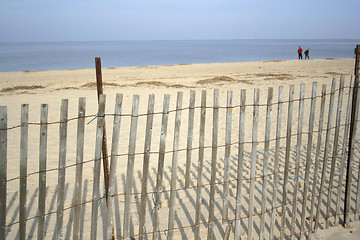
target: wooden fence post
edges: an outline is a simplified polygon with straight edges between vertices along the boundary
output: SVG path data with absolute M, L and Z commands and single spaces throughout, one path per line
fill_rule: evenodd
M 98 211 L 100 199 L 100 189 L 99 185 L 100 181 L 101 156 L 101 149 L 103 138 L 104 119 L 105 113 L 105 109 L 106 95 L 101 94 L 99 98 L 98 112 L 97 123 L 96 136 L 95 149 L 93 179 L 93 192 L 92 201 L 91 224 L 91 239 L 93 240 L 97 239 L 97 229 Z
M 19 216 L 19 239 L 26 239 L 26 229 L 27 207 L 27 171 L 28 149 L 28 126 L 29 104 L 22 104 L 21 113 L 21 128 L 20 151 L 20 193 Z
M 151 144 L 152 130 L 153 126 L 154 106 L 155 97 L 154 93 L 149 95 L 146 126 L 145 140 L 144 149 L 143 168 L 141 188 L 141 199 L 139 219 L 139 239 L 141 240 L 145 238 L 145 231 L 146 209 L 146 207 L 147 187 L 149 175 L 149 167 Z
M 188 188 L 190 184 L 191 161 L 192 151 L 193 130 L 194 118 L 194 113 L 195 107 L 194 109 L 195 103 L 195 91 L 191 89 L 190 94 L 189 112 L 188 123 L 188 134 L 187 143 L 186 162 L 186 166 L 185 183 L 185 188 Z
M 209 240 L 216 239 L 212 236 L 214 235 L 213 229 L 215 224 L 214 223 L 215 193 L 216 171 L 217 152 L 218 144 L 218 129 L 219 107 L 219 90 L 215 88 L 214 92 L 213 107 L 213 123 L 212 142 L 212 146 L 211 167 L 211 172 L 210 189 L 209 210 L 208 227 L 207 240 Z
M 5 106 L 0 106 L 0 167 L 0 222 L 0 239 L 5 239 L 6 221 L 6 207 L 7 185 L 7 107 Z
M 76 160 L 76 173 L 74 195 L 74 206 L 75 204 L 74 212 L 73 239 L 76 240 L 80 239 L 80 224 L 81 218 L 80 214 L 81 210 L 81 204 L 82 184 L 83 166 L 84 144 L 85 120 L 86 98 L 80 97 L 78 105 L 78 113 L 77 136 Z
M 265 221 L 266 208 L 268 184 L 269 176 L 268 176 L 269 154 L 270 137 L 271 131 L 271 120 L 272 106 L 273 92 L 273 88 L 269 87 L 268 90 L 267 108 L 266 113 L 265 132 L 264 151 L 263 172 L 263 179 L 261 207 L 260 228 L 260 235 L 259 239 L 264 239 Z
M 177 179 L 178 156 L 179 144 L 180 132 L 182 105 L 183 93 L 178 91 L 177 96 L 177 101 L 176 110 L 175 121 L 174 136 L 173 149 L 172 164 L 171 173 L 170 200 L 169 207 L 168 230 L 168 238 L 171 240 L 173 239 L 174 226 L 175 210 L 175 202 Z
M 38 236 L 38 240 L 44 239 L 45 235 L 45 214 L 46 192 L 46 172 L 47 150 L 47 133 L 48 111 L 48 104 L 41 104 L 41 118 L 40 133 L 39 156 L 39 202 L 38 200 L 39 209 Z
M 252 239 L 253 222 L 254 208 L 254 196 L 255 184 L 256 168 L 258 155 L 257 157 L 258 132 L 258 127 L 259 105 L 259 89 L 255 89 L 254 92 L 254 98 L 253 117 L 252 138 L 251 162 L 250 179 L 249 201 L 249 208 L 248 229 L 248 239 Z
M 206 91 L 202 89 L 201 102 L 201 108 L 200 123 L 199 144 L 198 166 L 197 167 L 197 177 L 196 198 L 196 203 L 195 224 L 194 239 L 196 240 L 200 240 L 200 217 L 201 213 L 202 197 L 202 190 L 203 186 L 202 179 L 203 171 L 204 149 L 205 134 L 206 112 Z
M 287 186 L 289 179 L 290 157 L 291 147 L 292 127 L 293 109 L 294 89 L 294 85 L 290 85 L 289 94 L 288 113 L 287 124 L 286 143 L 285 162 L 284 177 L 282 200 L 281 224 L 280 234 L 280 238 L 285 238 L 286 214 L 288 208 L 287 191 L 288 191 Z
M 237 183 L 236 202 L 235 225 L 235 234 L 234 239 L 236 240 L 240 239 L 241 216 L 241 200 L 242 192 L 241 194 L 242 186 L 243 169 L 244 157 L 244 136 L 245 130 L 246 96 L 246 89 L 242 89 L 241 92 L 240 101 L 240 105 L 239 128 L 239 134 L 238 139 L 239 137 L 238 150 L 238 155 L 237 178 Z
M 229 170 L 230 168 L 229 163 L 231 147 L 231 141 L 232 119 L 232 98 L 233 92 L 228 90 L 227 94 L 227 98 L 226 117 L 225 140 L 225 147 L 224 168 L 224 174 L 223 195 L 223 222 L 224 222 L 228 221 L 228 217 L 229 197 Z
M 126 178 L 125 193 L 124 213 L 123 234 L 123 238 L 128 239 L 130 234 L 129 232 L 130 222 L 130 210 L 132 191 L 133 181 L 133 177 L 135 156 L 136 140 L 138 120 L 139 99 L 139 95 L 134 95 L 133 98 L 132 112 L 130 132 L 129 141 L 128 158 Z
M 283 100 L 283 86 L 279 86 L 278 101 L 277 113 L 276 134 L 275 152 L 273 174 L 274 174 L 273 183 L 272 207 L 271 216 L 270 231 L 270 235 L 269 239 L 273 240 L 275 233 L 274 235 L 275 225 L 275 217 L 276 209 L 275 209 L 277 201 L 277 196 L 279 176 L 279 165 L 280 151 L 281 129 L 282 116 Z
M 63 99 L 61 105 L 60 121 L 59 134 L 59 152 L 58 175 L 58 183 L 57 214 L 55 236 L 56 239 L 63 239 L 62 225 L 63 227 L 63 216 L 65 196 L 65 178 L 66 156 L 67 130 L 68 120 L 68 99 Z
M 113 196 L 115 194 L 116 178 L 117 159 L 119 144 L 120 129 L 121 117 L 122 108 L 123 94 L 116 94 L 115 107 L 115 112 L 113 124 L 112 146 L 111 151 L 111 162 L 110 167 L 109 186 L 109 190 L 108 192 L 109 196 Z M 107 208 L 107 219 L 106 223 L 107 229 L 107 239 L 114 239 L 113 214 L 114 199 L 113 197 L 108 201 Z
M 347 227 L 347 224 L 349 220 L 350 198 L 351 178 L 351 167 L 350 156 L 352 153 L 352 138 L 354 130 L 354 126 L 356 122 L 355 113 L 356 112 L 357 98 L 359 83 L 359 78 L 360 56 L 360 45 L 357 45 L 356 48 L 355 53 L 356 51 L 355 68 L 354 74 L 355 76 L 355 80 L 353 92 L 353 100 L 351 117 L 350 132 L 349 138 L 348 157 L 347 171 L 346 180 L 345 194 L 344 211 L 344 227 Z
M 107 142 L 106 131 L 105 118 L 104 120 L 104 130 L 102 144 L 103 167 L 104 173 L 105 191 L 106 197 L 105 196 L 106 200 L 108 195 L 109 179 L 109 166 L 108 159 Z M 98 97 L 98 101 L 100 95 L 103 94 L 102 72 L 101 69 L 101 60 L 100 56 L 95 58 L 96 71 L 97 91 Z
M 160 209 L 161 203 L 161 193 L 163 190 L 163 182 L 164 162 L 166 146 L 166 141 L 168 121 L 169 109 L 169 103 L 170 97 L 169 93 L 164 95 L 163 106 L 162 118 L 161 129 L 161 133 L 160 137 L 159 150 L 158 167 L 156 179 L 155 201 L 155 205 L 153 209 L 154 218 L 153 221 L 153 240 L 160 239 L 161 239 L 159 232 L 159 218 L 158 214 Z

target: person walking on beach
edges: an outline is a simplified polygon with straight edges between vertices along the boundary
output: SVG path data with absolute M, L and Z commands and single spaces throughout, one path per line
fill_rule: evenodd
M 299 46 L 298 53 L 298 57 L 299 59 L 303 59 L 302 56 L 302 51 L 303 51 L 301 47 L 302 46 Z
M 304 52 L 305 56 L 305 59 L 311 59 L 309 57 L 309 53 L 310 49 L 309 48 Z

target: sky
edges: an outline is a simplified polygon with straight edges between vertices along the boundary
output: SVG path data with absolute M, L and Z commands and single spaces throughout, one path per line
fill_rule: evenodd
M 254 38 L 259 39 L 360 39 L 359 22 L 360 0 L 354 0 L 240 0 L 64 0 L 60 1 L 38 0 L 0 0 L 0 42 L 55 41 L 106 41 L 129 40 L 187 40 L 232 39 Z

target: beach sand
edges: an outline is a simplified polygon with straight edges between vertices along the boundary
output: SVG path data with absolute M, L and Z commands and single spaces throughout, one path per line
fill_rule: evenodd
M 240 89 L 247 89 L 249 102 L 251 102 L 254 89 L 260 89 L 260 103 L 266 104 L 268 87 L 273 87 L 276 93 L 280 85 L 284 87 L 285 100 L 289 86 L 294 85 L 298 92 L 300 83 L 306 85 L 306 96 L 309 96 L 312 82 L 318 82 L 318 93 L 322 84 L 326 84 L 329 92 L 332 79 L 345 75 L 348 82 L 354 71 L 354 58 L 346 59 L 319 59 L 232 63 L 190 64 L 112 68 L 102 68 L 104 91 L 107 97 L 106 113 L 114 113 L 115 93 L 122 93 L 124 98 L 123 113 L 130 114 L 133 95 L 140 95 L 140 113 L 146 113 L 148 94 L 155 94 L 155 112 L 162 112 L 163 94 L 170 94 L 170 109 L 175 109 L 177 91 L 184 92 L 183 108 L 189 106 L 189 91 L 196 90 L 196 106 L 200 106 L 201 90 L 207 90 L 207 105 L 212 105 L 213 89 L 220 89 L 220 106 L 226 106 L 226 92 L 230 90 L 234 91 L 234 105 L 239 103 Z M 29 104 L 30 108 L 29 122 L 40 122 L 40 104 L 45 103 L 49 104 L 49 122 L 59 121 L 61 99 L 69 99 L 69 118 L 77 118 L 78 97 L 86 97 L 86 115 L 97 114 L 97 97 L 95 68 L 74 70 L 8 72 L 0 72 L 0 105 L 8 108 L 8 127 L 20 125 L 21 104 Z M 8 179 L 19 177 L 19 156 L 20 128 L 8 132 Z M 38 154 L 39 126 L 30 126 L 29 133 L 28 173 L 38 171 Z M 18 179 L 8 182 L 8 193 L 7 224 L 18 222 Z M 48 162 L 47 169 L 57 168 L 59 142 L 58 135 L 58 124 L 49 125 L 48 150 Z M 37 206 L 38 176 L 35 174 L 28 177 L 28 217 L 36 216 Z M 47 213 L 56 210 L 56 199 L 57 171 L 50 171 L 47 176 L 48 193 L 47 198 Z M 76 120 L 68 123 L 69 130 L 67 145 L 67 165 L 74 164 L 76 153 Z M 96 123 L 87 125 L 84 160 L 92 159 L 94 154 Z M 93 162 L 84 165 L 83 200 L 90 200 L 92 193 Z M 126 154 L 128 150 L 128 131 L 131 119 L 123 117 L 119 153 Z M 66 182 L 67 198 L 64 206 L 71 206 L 74 184 L 75 168 L 67 168 Z M 178 198 L 180 202 L 177 206 L 193 214 L 193 200 L 193 192 L 180 192 Z M 118 157 L 118 191 L 122 192 L 126 172 L 127 156 Z M 144 140 L 146 117 L 139 118 L 136 152 L 142 152 L 144 148 Z M 156 115 L 154 119 L 152 151 L 157 152 L 159 147 L 161 115 Z M 141 176 L 143 157 L 142 155 L 135 159 L 134 183 L 134 191 L 140 192 L 141 186 L 139 180 Z M 91 209 L 91 204 L 87 204 L 82 213 L 84 217 L 83 225 L 83 238 L 88 239 Z M 154 186 L 158 155 L 151 156 L 149 192 L 153 190 L 150 186 Z M 65 213 L 63 232 L 66 240 L 71 234 L 72 210 Z M 169 125 L 166 149 L 171 151 L 173 142 L 174 115 L 169 115 Z M 187 114 L 183 114 L 180 149 L 186 147 L 187 129 Z M 165 189 L 169 190 L 171 158 L 171 154 L 166 155 Z M 52 236 L 56 218 L 54 214 L 47 217 L 47 236 Z M 188 226 L 193 224 L 192 220 L 187 216 L 175 216 L 178 226 Z M 28 222 L 28 237 L 36 237 L 36 219 Z M 8 238 L 13 240 L 17 235 L 18 223 L 7 229 Z M 195 118 L 194 146 L 198 144 L 199 124 L 199 113 Z M 112 116 L 107 119 L 108 146 L 110 150 L 112 126 Z M 123 196 L 117 196 L 119 212 L 115 212 L 123 221 Z M 207 124 L 205 146 L 211 146 L 211 124 Z M 179 157 L 179 170 L 185 170 L 185 152 L 180 152 Z M 191 228 L 178 234 L 176 239 L 186 236 L 192 239 Z M 205 164 L 210 165 L 211 149 L 206 149 L 205 154 Z M 167 204 L 164 203 L 159 213 L 167 219 Z M 191 186 L 196 186 L 196 170 L 193 170 Z M 224 118 L 219 125 L 219 132 L 225 133 Z M 259 129 L 259 138 L 264 136 L 264 128 L 262 123 Z M 212 110 L 207 112 L 207 121 L 212 122 Z M 138 219 L 131 219 L 134 226 L 136 235 Z M 224 144 L 224 133 L 219 138 L 219 145 Z M 147 231 L 152 232 L 151 221 L 147 222 Z M 193 164 L 197 164 L 197 151 L 193 156 Z M 135 195 L 132 202 L 139 202 L 140 196 Z M 275 110 L 274 109 L 272 125 L 276 125 Z M 237 116 L 233 118 L 233 126 L 238 124 Z M 148 200 L 149 207 L 148 216 L 151 209 L 151 195 Z M 137 209 L 135 205 L 131 210 L 136 216 Z M 327 239 L 318 232 L 319 239 Z M 207 230 L 204 226 L 201 231 L 205 235 Z M 251 140 L 251 131 L 245 137 Z M 264 122 L 265 116 L 261 115 L 260 122 Z M 233 134 L 232 141 L 236 141 L 237 135 Z M 236 190 L 232 188 L 232 196 L 236 195 Z M 178 178 L 180 184 L 183 179 L 181 174 Z M 251 124 L 252 118 L 248 117 L 247 123 Z M 223 158 L 223 148 L 218 154 Z M 237 149 L 233 149 L 232 155 L 236 155 Z M 98 216 L 104 213 L 103 206 Z M 205 176 L 210 176 L 210 172 L 206 172 Z M 275 94 L 274 101 L 278 101 Z M 206 220 L 207 214 L 203 213 Z M 234 116 L 239 114 L 234 112 Z

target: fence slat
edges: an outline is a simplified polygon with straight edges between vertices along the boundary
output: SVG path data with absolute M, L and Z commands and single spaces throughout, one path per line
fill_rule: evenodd
M 64 191 L 65 193 L 65 178 L 66 156 L 67 130 L 68 120 L 68 99 L 63 99 L 61 103 L 60 123 L 59 132 L 59 151 L 58 174 L 58 187 L 57 210 L 56 226 L 55 235 L 55 239 L 63 239 L 62 225 L 63 227 L 63 216 L 65 196 Z
M 304 228 L 305 230 L 305 217 L 306 213 L 308 192 L 309 188 L 310 166 L 312 164 L 312 160 L 311 156 L 312 152 L 313 132 L 314 126 L 315 112 L 316 102 L 316 98 L 317 84 L 315 81 L 312 85 L 311 105 L 310 108 L 309 124 L 308 131 L 307 151 L 306 156 L 305 176 L 304 183 L 304 189 L 303 193 L 302 210 L 301 218 L 300 235 L 301 237 L 305 237 Z
M 128 157 L 127 170 L 126 178 L 125 193 L 125 198 L 124 211 L 123 236 L 125 239 L 129 238 L 130 211 L 131 197 L 132 190 L 133 178 L 135 155 L 136 142 L 136 138 L 138 119 L 139 97 L 139 95 L 134 95 L 133 98 L 132 112 L 130 132 L 129 143 Z
M 0 167 L 0 222 L 0 239 L 5 239 L 6 221 L 6 207 L 7 185 L 7 107 L 5 106 L 0 106 Z
M 152 128 L 153 124 L 154 102 L 155 97 L 154 93 L 149 95 L 148 106 L 146 126 L 145 140 L 144 149 L 143 170 L 142 177 L 141 198 L 139 222 L 139 239 L 143 240 L 145 236 L 143 234 L 145 233 L 144 224 L 145 226 L 146 208 L 147 187 L 149 175 L 149 165 L 151 145 Z
M 40 117 L 41 121 L 40 128 L 40 133 L 39 156 L 39 184 L 38 213 L 38 240 L 44 239 L 45 233 L 44 226 L 45 228 L 45 214 L 46 192 L 46 172 L 47 150 L 47 133 L 48 111 L 48 104 L 41 104 L 41 112 Z
M 208 240 L 215 239 L 213 236 L 214 234 L 213 230 L 214 226 L 214 221 L 215 191 L 216 169 L 217 156 L 218 138 L 218 128 L 219 106 L 219 91 L 218 89 L 214 89 L 213 108 L 213 125 L 212 146 L 211 167 L 210 193 L 209 206 L 208 229 L 207 238 Z
M 330 212 L 332 197 L 333 187 L 333 183 L 338 152 L 338 143 L 340 127 L 341 120 L 342 106 L 343 96 L 344 80 L 344 76 L 342 76 L 340 80 L 340 82 L 338 94 L 338 101 L 336 118 L 335 123 L 335 131 L 333 147 L 331 162 L 331 166 L 329 183 L 328 194 L 327 202 L 326 217 L 326 228 L 328 228 L 330 223 Z
M 324 115 L 326 99 L 326 86 L 324 83 L 322 86 L 321 101 L 319 118 L 318 129 L 318 133 L 316 149 L 314 159 L 315 166 L 314 167 L 314 172 L 313 176 L 312 187 L 310 213 L 308 229 L 308 239 L 311 239 L 311 236 L 313 228 L 313 223 L 315 223 L 314 218 L 314 211 L 316 196 L 317 184 L 319 165 L 319 154 L 320 156 L 322 138 L 324 119 Z
M 154 217 L 153 222 L 153 240 L 160 239 L 161 239 L 159 232 L 159 212 L 161 204 L 161 193 L 163 190 L 163 181 L 164 163 L 166 143 L 167 130 L 168 122 L 169 105 L 170 95 L 168 94 L 164 94 L 162 118 L 161 131 L 159 149 L 158 167 L 156 180 L 155 203 L 153 210 Z
M 286 143 L 285 159 L 284 180 L 283 186 L 282 203 L 281 224 L 280 234 L 280 238 L 285 238 L 286 214 L 288 208 L 287 193 L 287 186 L 289 179 L 290 158 L 291 146 L 292 123 L 293 112 L 294 86 L 295 85 L 290 85 L 289 93 L 288 114 L 287 124 Z
M 264 152 L 263 173 L 263 186 L 262 193 L 261 208 L 260 229 L 260 235 L 259 239 L 264 239 L 265 220 L 266 208 L 266 197 L 268 185 L 268 177 L 269 179 L 268 173 L 269 151 L 270 138 L 271 128 L 271 120 L 272 106 L 273 92 L 273 88 L 268 88 L 267 110 L 266 111 L 265 133 Z
M 351 77 L 349 90 L 348 94 L 348 98 L 345 122 L 345 126 L 343 138 L 342 142 L 343 142 L 341 153 L 340 173 L 339 174 L 339 186 L 337 190 L 336 206 L 335 217 L 334 225 L 336 226 L 339 224 L 340 206 L 340 201 L 342 190 L 342 185 L 344 174 L 345 163 L 346 149 L 348 145 L 349 127 L 350 122 L 351 112 L 353 93 L 352 91 L 354 86 L 354 79 L 355 78 Z
M 173 239 L 174 226 L 175 210 L 175 197 L 176 193 L 177 177 L 178 155 L 179 145 L 180 131 L 182 107 L 183 93 L 178 91 L 177 96 L 177 100 L 176 111 L 175 120 L 174 137 L 173 146 L 172 165 L 171 172 L 170 195 L 169 209 L 168 228 L 168 237 L 170 240 Z
M 80 239 L 80 222 L 81 218 L 80 214 L 81 208 L 81 203 L 82 183 L 83 167 L 84 145 L 85 118 L 86 102 L 86 98 L 80 97 L 78 104 L 78 114 L 77 133 L 77 137 L 76 160 L 76 175 L 75 179 L 74 200 L 74 208 L 73 231 L 73 239 L 76 240 Z
M 29 104 L 22 104 L 21 109 L 21 128 L 20 151 L 20 181 L 19 190 L 20 194 L 19 211 L 19 239 L 26 239 L 26 233 L 27 203 L 26 199 L 27 193 L 27 171 L 28 149 L 28 126 L 29 108 Z
M 246 96 L 246 90 L 242 88 L 241 92 L 240 101 L 240 106 L 239 127 L 239 131 L 238 156 L 237 177 L 237 186 L 236 201 L 235 230 L 235 234 L 234 239 L 240 239 L 241 214 L 241 200 L 242 192 L 241 194 L 242 186 L 243 169 L 244 155 L 244 136 L 245 130 Z
M 258 126 L 259 104 L 259 89 L 255 89 L 254 92 L 254 97 L 253 118 L 252 139 L 251 161 L 250 180 L 249 201 L 249 208 L 248 229 L 248 239 L 252 239 L 253 222 L 254 208 L 254 199 L 255 177 L 255 173 L 256 169 L 257 159 L 258 130 Z
M 114 197 L 111 197 L 115 194 L 116 178 L 117 159 L 119 144 L 120 129 L 121 119 L 122 106 L 123 96 L 122 94 L 116 94 L 115 107 L 114 113 L 113 128 L 112 140 L 111 155 L 110 171 L 109 180 L 109 190 L 108 194 L 111 196 L 108 200 L 107 209 L 106 230 L 107 234 L 107 239 L 112 239 L 113 235 L 114 226 L 113 221 L 113 215 Z
M 231 147 L 231 141 L 232 119 L 232 98 L 233 92 L 228 90 L 227 95 L 227 103 L 226 118 L 225 139 L 225 147 L 224 168 L 224 174 L 223 195 L 223 222 L 227 221 L 228 219 L 228 212 L 229 198 L 228 200 L 229 194 L 229 162 Z
M 95 149 L 93 179 L 93 192 L 92 201 L 91 224 L 91 239 L 93 240 L 97 239 L 97 230 L 98 210 L 100 198 L 100 177 L 101 159 L 101 155 L 103 139 L 105 114 L 106 95 L 100 94 L 99 97 L 98 113 L 97 121 L 96 136 Z
M 186 165 L 185 184 L 185 188 L 188 188 L 190 185 L 190 181 L 191 163 L 192 147 L 193 135 L 194 117 L 194 113 L 195 107 L 194 109 L 195 103 L 195 91 L 191 89 L 190 94 L 189 112 L 188 123 L 188 133 L 187 144 L 186 161 Z
M 291 221 L 291 239 L 295 239 L 295 224 L 297 213 L 297 195 L 299 187 L 299 173 L 301 152 L 302 138 L 303 121 L 304 109 L 304 103 L 305 85 L 301 83 L 300 90 L 300 96 L 298 114 L 298 119 L 297 140 L 296 148 L 295 169 L 295 174 L 293 196 L 292 212 Z
M 350 138 L 351 140 L 348 147 L 349 147 L 348 152 L 349 159 L 348 160 L 347 177 L 346 182 L 347 188 L 345 192 L 345 205 L 344 209 L 345 213 L 344 222 L 344 226 L 345 226 L 349 223 L 350 205 L 351 183 L 352 185 L 352 170 L 353 166 L 354 150 L 356 133 L 357 129 L 358 117 L 359 113 L 360 95 L 358 92 L 356 95 L 354 118 L 354 123 Z M 353 86 L 359 88 L 360 84 L 356 85 L 358 86 Z M 355 97 L 354 95 L 353 98 Z
M 331 90 L 329 108 L 328 115 L 328 119 L 326 132 L 326 136 L 324 153 L 323 162 L 323 166 L 321 178 L 320 191 L 319 197 L 316 214 L 315 225 L 314 231 L 316 232 L 319 225 L 320 209 L 321 211 L 322 200 L 324 193 L 325 184 L 326 180 L 328 160 L 328 154 L 330 146 L 331 129 L 332 125 L 332 119 L 335 94 L 335 88 L 336 80 L 335 77 L 332 81 L 332 85 Z
M 202 197 L 202 190 L 203 186 L 202 179 L 203 170 L 204 150 L 205 133 L 206 113 L 206 91 L 202 89 L 201 102 L 201 108 L 200 123 L 199 144 L 199 155 L 198 157 L 197 176 L 196 201 L 195 225 L 195 227 L 194 239 L 199 240 L 200 238 L 200 217 L 201 213 Z

